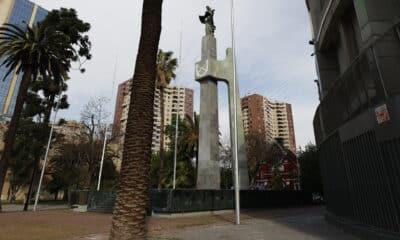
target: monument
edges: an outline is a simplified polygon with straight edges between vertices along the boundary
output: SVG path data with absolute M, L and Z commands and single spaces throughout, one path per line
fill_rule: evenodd
M 239 179 L 240 189 L 247 189 L 249 184 L 246 153 L 243 127 L 239 89 L 238 85 L 236 80 L 236 106 L 234 106 L 234 70 L 233 51 L 231 47 L 226 50 L 226 59 L 222 61 L 217 61 L 217 43 L 214 34 L 216 28 L 214 24 L 214 10 L 207 6 L 206 12 L 204 16 L 200 16 L 201 23 L 205 24 L 205 35 L 202 39 L 202 50 L 201 61 L 196 63 L 195 72 L 195 78 L 200 84 L 200 112 L 199 135 L 199 154 L 197 184 L 197 189 L 220 189 L 219 141 L 218 114 L 218 81 L 224 82 L 228 85 L 228 89 L 230 120 L 230 130 L 232 151 L 235 151 L 233 142 L 234 120 L 234 107 L 237 107 L 238 157 Z

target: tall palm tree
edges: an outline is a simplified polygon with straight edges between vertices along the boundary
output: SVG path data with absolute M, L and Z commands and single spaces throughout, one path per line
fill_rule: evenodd
M 6 24 L 0 28 L 0 58 L 5 58 L 1 66 L 5 66 L 9 69 L 5 77 L 14 72 L 18 74 L 22 73 L 23 75 L 16 101 L 15 109 L 8 127 L 8 131 L 5 138 L 5 144 L 0 163 L 0 191 L 3 186 L 8 167 L 8 163 L 15 138 L 17 127 L 26 97 L 29 86 L 32 81 L 35 81 L 38 75 L 55 77 L 62 80 L 70 64 L 63 58 L 63 51 L 69 51 L 74 52 L 74 48 L 69 48 L 65 49 L 66 46 L 62 45 L 66 41 L 65 37 L 62 33 L 54 32 L 46 32 L 40 25 L 32 27 L 27 26 L 26 31 L 22 28 L 16 25 Z
M 177 58 L 172 58 L 173 52 L 169 51 L 170 52 L 164 52 L 160 49 L 157 56 L 157 67 L 156 86 L 159 90 L 160 94 L 160 113 L 161 117 L 160 132 L 160 148 L 159 152 L 160 162 L 159 170 L 158 189 L 162 189 L 162 181 L 164 173 L 164 167 L 165 163 L 164 154 L 164 139 L 165 125 L 164 121 L 165 119 L 164 96 L 164 89 L 170 84 L 171 80 L 176 78 L 175 71 L 177 67 Z
M 132 86 L 131 97 L 124 144 L 123 157 L 120 176 L 120 180 L 114 212 L 110 240 L 146 239 L 147 234 L 146 221 L 146 209 L 149 205 L 150 169 L 152 137 L 153 129 L 153 111 L 148 111 L 154 107 L 154 95 L 156 74 L 156 63 L 158 47 L 161 32 L 162 0 L 143 0 L 143 6 L 141 35 Z

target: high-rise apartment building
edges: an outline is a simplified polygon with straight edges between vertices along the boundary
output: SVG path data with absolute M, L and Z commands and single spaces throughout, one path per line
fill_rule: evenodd
M 165 114 L 164 121 L 164 126 L 173 124 L 172 121 L 172 117 L 177 113 L 182 120 L 186 116 L 193 117 L 193 91 L 192 89 L 169 86 L 169 87 L 164 88 L 164 110 Z M 125 132 L 130 101 L 130 97 L 131 79 L 120 84 L 118 88 L 114 119 L 114 135 L 118 134 L 121 135 L 121 144 L 123 141 L 123 136 Z M 160 149 L 160 127 L 161 129 L 160 89 L 155 89 L 154 110 L 154 118 L 153 135 L 152 148 L 153 152 L 158 152 Z M 170 139 L 164 134 L 164 142 L 165 149 L 168 149 Z
M 254 94 L 243 97 L 241 100 L 243 116 L 244 130 L 246 135 L 255 133 L 264 135 L 268 143 L 275 140 L 283 144 L 283 147 L 290 150 L 295 153 L 296 151 L 296 146 L 294 130 L 292 109 L 290 104 L 281 102 L 272 101 L 265 97 L 257 94 Z
M 41 21 L 45 18 L 48 13 L 48 11 L 42 8 L 36 4 L 31 2 L 27 0 L 0 0 L 0 26 L 6 23 L 18 25 L 22 27 L 26 27 L 27 25 L 32 26 Z M 0 116 L 12 117 L 11 116 L 13 113 L 15 107 L 17 95 L 22 79 L 22 73 L 18 74 L 12 72 L 8 77 L 4 78 L 8 70 L 5 66 L 0 68 Z M 2 62 L 1 58 L 0 62 Z
M 362 239 L 399 239 L 400 233 L 400 164 L 400 13 L 400 0 L 307 0 L 306 2 L 312 24 L 313 35 L 310 43 L 314 45 L 314 54 L 317 66 L 320 100 L 314 119 L 314 128 L 324 186 L 324 197 L 326 201 L 327 219 L 341 225 L 346 224 L 343 228 L 360 234 Z

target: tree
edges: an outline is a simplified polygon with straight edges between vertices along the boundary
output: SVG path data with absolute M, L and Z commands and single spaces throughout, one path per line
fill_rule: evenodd
M 194 181 L 196 184 L 197 180 L 198 154 L 199 130 L 199 115 L 194 112 L 194 119 L 190 116 L 186 115 L 182 121 L 179 117 L 178 124 L 178 156 L 183 156 L 188 159 L 195 158 L 195 177 Z M 175 124 L 173 124 L 166 126 L 166 133 L 171 140 L 170 145 L 170 149 L 174 149 L 175 133 Z M 177 116 L 172 116 L 172 122 L 174 123 Z
M 298 160 L 301 167 L 300 169 L 301 173 L 300 181 L 302 190 L 312 192 L 317 192 L 323 195 L 323 187 L 318 156 L 318 150 L 316 146 L 312 144 L 307 144 L 304 150 L 300 151 Z
M 53 109 L 58 108 L 58 110 L 65 109 L 69 107 L 68 99 L 66 94 L 62 95 L 62 93 L 67 91 L 68 87 L 65 82 L 61 85 L 52 79 L 39 76 L 38 79 L 30 84 L 30 90 L 27 95 L 25 108 L 24 109 L 24 115 L 27 117 L 37 117 L 42 122 L 47 125 L 50 123 L 50 119 L 51 113 Z M 55 98 L 61 93 L 60 100 Z
M 80 137 L 81 145 L 85 146 L 82 153 L 84 157 L 83 160 L 87 169 L 87 177 L 85 187 L 89 189 L 96 184 L 101 160 L 105 134 L 110 134 L 111 128 L 107 128 L 107 120 L 111 114 L 106 110 L 109 99 L 102 97 L 97 97 L 91 99 L 84 107 L 81 113 L 81 123 L 84 128 L 80 133 Z M 106 147 L 107 152 L 106 156 L 111 158 L 116 154 L 108 147 Z M 107 138 L 108 143 L 113 140 L 112 136 Z
M 10 187 L 9 196 L 9 200 L 12 200 L 17 192 L 23 187 L 29 184 L 29 187 L 25 204 L 24 205 L 25 212 L 29 203 L 33 182 L 34 177 L 38 169 L 38 162 L 44 151 L 44 146 L 49 129 L 48 126 L 34 121 L 30 118 L 21 118 L 19 124 L 16 134 L 16 140 L 11 153 L 10 163 L 9 167 L 11 171 Z
M 261 164 L 266 164 L 271 161 L 271 145 L 267 142 L 264 134 L 260 133 L 251 133 L 246 136 L 246 146 L 248 166 L 248 172 L 250 180 L 250 185 L 255 184 L 255 179 L 258 171 Z
M 222 146 L 220 149 L 220 155 L 221 175 L 221 189 L 231 189 L 233 185 L 232 163 L 232 152 L 230 146 Z
M 191 188 L 195 186 L 195 170 L 193 166 L 192 160 L 195 156 L 196 149 L 194 148 L 192 140 L 190 138 L 193 132 L 192 131 L 190 123 L 192 121 L 190 117 L 186 116 L 184 120 L 178 117 L 178 129 L 177 152 L 176 181 L 176 188 Z M 173 151 L 166 152 L 165 163 L 165 171 L 162 180 L 162 186 L 169 188 L 173 188 Z M 176 114 L 172 118 L 172 124 L 166 126 L 165 133 L 170 140 L 171 138 L 169 149 L 174 149 L 176 129 L 175 126 L 176 118 Z
M 146 209 L 149 205 L 149 169 L 152 152 L 151 147 L 152 143 L 153 123 L 153 111 L 148 111 L 154 107 L 154 94 L 156 74 L 156 63 L 158 46 L 161 32 L 162 0 L 145 0 L 143 3 L 141 35 L 132 86 L 131 97 L 128 115 L 119 186 L 115 205 L 110 240 L 131 239 L 145 239 L 147 234 L 146 223 Z
M 60 86 L 56 85 L 54 80 L 47 78 L 47 81 L 41 76 L 39 76 L 36 81 L 30 83 L 30 90 L 28 91 L 22 116 L 24 118 L 36 118 L 37 127 L 42 129 L 42 137 L 36 140 L 37 143 L 41 143 L 41 150 L 39 154 L 35 155 L 35 158 L 33 168 L 26 199 L 23 210 L 27 211 L 30 203 L 30 199 L 34 182 L 37 176 L 37 172 L 39 165 L 40 159 L 44 153 L 45 146 L 48 140 L 50 116 L 53 108 L 64 109 L 68 108 L 67 95 L 61 95 L 59 100 L 55 101 L 56 95 L 66 91 L 68 86 L 65 83 Z M 57 134 L 53 134 L 53 136 Z
M 45 78 L 51 78 L 57 81 L 61 84 L 67 77 L 72 62 L 78 61 L 82 58 L 90 59 L 90 43 L 87 36 L 81 34 L 86 32 L 90 29 L 90 25 L 76 27 L 74 22 L 69 21 L 60 18 L 58 22 L 48 16 L 60 16 L 57 10 L 50 13 L 42 23 L 32 27 L 26 26 L 26 30 L 16 25 L 6 24 L 0 28 L 0 57 L 5 59 L 2 65 L 8 68 L 7 76 L 15 70 L 16 74 L 23 74 L 21 84 L 17 96 L 15 108 L 10 122 L 5 140 L 5 146 L 2 155 L 0 165 L 0 189 L 2 189 L 7 171 L 8 167 L 8 163 L 14 142 L 18 124 L 27 94 L 28 89 L 31 82 L 36 80 L 39 75 Z M 78 19 L 75 10 L 66 10 L 69 14 L 69 18 Z M 60 22 L 71 26 L 64 27 Z
M 159 176 L 158 189 L 162 189 L 162 180 L 164 172 L 164 167 L 165 163 L 164 158 L 164 133 L 165 129 L 164 122 L 165 117 L 164 98 L 164 90 L 170 83 L 172 79 L 176 78 L 175 71 L 177 67 L 177 58 L 172 58 L 173 52 L 164 52 L 160 49 L 158 52 L 156 64 L 157 64 L 156 86 L 160 92 L 160 113 L 161 117 L 160 132 L 160 149 L 159 153 L 160 159 Z

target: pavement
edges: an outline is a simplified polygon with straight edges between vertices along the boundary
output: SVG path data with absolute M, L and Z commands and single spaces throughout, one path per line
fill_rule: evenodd
M 197 240 L 212 239 L 235 240 L 251 239 L 252 240 L 326 240 L 356 240 L 358 239 L 327 223 L 324 219 L 323 215 L 324 211 L 324 207 L 310 207 L 306 208 L 282 209 L 254 211 L 245 212 L 244 215 L 251 217 L 243 221 L 241 225 L 237 226 L 233 224 L 204 226 L 160 235 L 160 239 L 183 239 Z
M 356 240 L 358 239 L 327 223 L 324 219 L 323 214 L 325 210 L 323 206 L 312 207 L 257 210 L 243 210 L 241 216 L 242 224 L 237 227 L 234 223 L 234 215 L 231 211 L 212 215 L 182 215 L 174 217 L 152 217 L 148 219 L 149 240 L 209 240 L 219 239 L 226 240 L 246 239 L 257 240 L 337 240 Z M 56 206 L 40 205 L 43 211 L 33 212 L 27 212 L 13 211 L 0 213 L 1 240 L 18 240 L 22 239 L 39 240 L 108 240 L 108 234 L 111 227 L 112 214 L 88 213 L 80 213 L 69 210 L 55 210 L 54 207 L 63 207 L 62 205 Z M 10 210 L 16 208 L 20 209 L 21 205 L 7 205 Z

